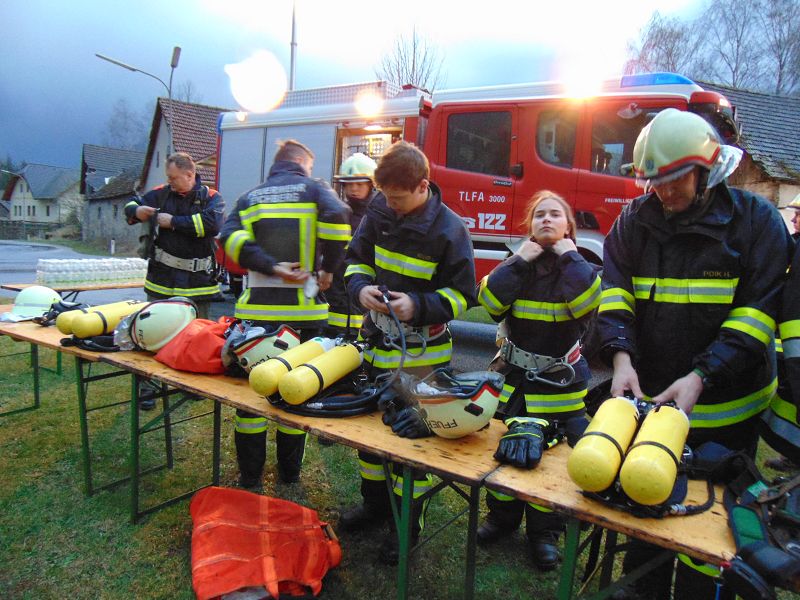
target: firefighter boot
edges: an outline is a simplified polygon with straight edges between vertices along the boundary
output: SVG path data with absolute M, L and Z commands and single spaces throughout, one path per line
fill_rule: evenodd
M 524 504 L 520 500 L 506 499 L 498 493 L 488 490 L 486 497 L 486 501 L 489 511 L 485 521 L 477 530 L 477 544 L 482 545 L 488 545 L 512 534 L 517 530 L 521 522 L 524 510 Z
M 305 450 L 306 434 L 302 432 L 296 433 L 299 430 L 287 429 L 279 426 L 276 433 L 276 444 L 278 471 L 279 478 L 281 482 L 289 484 L 298 482 L 300 478 L 300 472 Z
M 139 386 L 139 408 L 144 411 L 149 411 L 154 409 L 156 405 L 156 399 L 161 392 L 161 387 L 158 381 L 150 379 L 141 379 Z
M 558 545 L 558 538 L 564 527 L 564 521 L 558 514 L 538 505 L 525 504 L 526 528 L 531 557 L 536 567 L 541 571 L 550 571 L 557 567 L 560 556 Z
M 266 455 L 266 420 L 262 417 L 237 409 L 236 413 L 234 438 L 238 465 L 240 474 L 239 485 L 245 489 L 256 490 L 263 487 L 263 471 Z
M 342 512 L 339 521 L 339 529 L 346 531 L 355 531 L 373 527 L 384 524 L 390 519 L 392 514 L 386 487 L 386 480 L 369 480 L 362 477 L 361 484 L 361 491 L 364 503 Z

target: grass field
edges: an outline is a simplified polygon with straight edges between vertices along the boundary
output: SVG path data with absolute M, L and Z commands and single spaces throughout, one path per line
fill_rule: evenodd
M 140 525 L 129 524 L 127 485 L 86 498 L 83 494 L 75 382 L 71 359 L 65 358 L 63 375 L 44 373 L 41 409 L 0 418 L 0 597 L 7 599 L 105 598 L 168 599 L 193 598 L 190 568 L 191 521 L 186 500 L 146 518 Z M 340 509 L 359 501 L 356 453 L 345 446 L 322 447 L 310 437 L 301 483 L 287 486 L 276 481 L 273 446 L 270 442 L 264 492 L 314 508 L 335 527 Z M 556 573 L 540 574 L 530 565 L 522 532 L 488 550 L 477 549 L 476 598 L 555 598 L 558 577 Z M 326 577 L 321 597 L 333 599 L 382 599 L 394 597 L 396 569 L 382 565 L 376 559 L 382 533 L 340 534 L 344 561 Z M 410 598 L 430 600 L 462 598 L 466 515 L 423 547 L 412 560 Z M 211 419 L 207 417 L 176 426 L 176 467 L 147 476 L 142 499 L 145 505 L 204 484 L 210 480 Z M 96 480 L 101 483 L 124 474 L 127 459 L 128 423 L 125 406 L 90 413 Z M 4 358 L 0 367 L 0 412 L 31 403 L 32 391 L 27 354 Z M 221 483 L 232 487 L 238 476 L 233 445 L 233 411 L 223 407 Z M 432 500 L 427 521 L 432 530 L 465 505 L 460 497 L 449 489 Z M 123 377 L 92 384 L 90 396 L 97 403 L 125 399 L 130 392 L 129 378 Z M 163 457 L 163 438 L 156 433 L 147 436 L 143 446 L 143 466 L 159 464 Z M 27 350 L 27 346 L 0 337 L 0 355 Z M 210 409 L 209 401 L 190 402 L 187 411 L 197 413 Z M 54 353 L 41 351 L 43 364 L 54 366 Z

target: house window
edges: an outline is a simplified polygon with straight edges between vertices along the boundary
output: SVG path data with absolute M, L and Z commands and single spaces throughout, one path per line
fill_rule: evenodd
M 32 216 L 36 217 L 36 207 L 34 204 L 32 207 Z
M 24 184 L 21 180 L 19 184 L 19 191 L 21 194 L 24 190 Z
M 49 217 L 50 215 L 50 206 L 46 206 L 46 216 Z
M 97 218 L 100 219 L 101 219 L 102 215 L 102 207 L 100 206 L 98 206 L 97 211 Z
M 29 204 L 27 207 L 27 215 L 25 216 L 31 216 L 31 207 Z
M 116 219 L 118 216 L 118 206 L 119 205 L 115 204 L 113 206 L 113 217 Z

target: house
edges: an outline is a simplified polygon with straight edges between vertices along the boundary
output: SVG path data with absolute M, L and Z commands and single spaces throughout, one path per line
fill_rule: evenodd
M 82 203 L 80 192 L 80 172 L 76 169 L 31 163 L 9 179 L 3 193 L 3 200 L 7 202 L 8 212 L 8 220 L 4 222 L 1 234 L 10 239 L 33 236 L 44 236 L 50 231 L 63 225 L 74 211 L 79 210 Z
M 107 245 L 113 239 L 118 250 L 128 250 L 137 245 L 142 226 L 128 226 L 124 216 L 124 206 L 136 192 L 142 193 L 165 183 L 164 162 L 169 154 L 176 151 L 188 152 L 197 164 L 197 170 L 205 184 L 214 186 L 216 169 L 217 121 L 220 114 L 228 109 L 159 98 L 155 110 L 146 153 L 138 153 L 138 164 L 133 164 L 135 156 L 121 152 L 107 152 L 114 149 L 104 148 L 102 153 L 95 146 L 84 145 L 84 161 L 87 165 L 86 186 L 88 191 L 93 184 L 104 184 L 87 194 L 87 204 L 83 219 L 83 238 Z M 131 164 L 109 178 L 100 179 L 101 175 L 121 166 L 127 159 Z M 89 173 L 88 165 L 93 165 L 95 172 Z M 172 133 L 172 143 L 170 143 L 170 129 Z
M 141 227 L 133 227 L 128 225 L 124 215 L 124 207 L 131 198 L 137 193 L 141 174 L 141 162 L 140 164 L 111 178 L 109 182 L 88 196 L 82 222 L 82 240 L 89 242 L 95 242 L 105 246 L 109 245 L 110 240 L 115 240 L 115 246 L 118 251 L 126 251 L 134 249 L 138 244 Z
M 128 172 L 134 169 L 141 171 L 145 155 L 143 151 L 107 147 L 88 144 L 84 144 L 82 150 L 80 193 L 88 198 L 104 186 L 109 183 L 111 179 L 124 172 Z
M 219 115 L 232 109 L 216 107 L 159 98 L 157 103 L 152 125 L 141 179 L 144 183 L 142 189 L 147 190 L 165 183 L 164 162 L 169 153 L 179 151 L 188 153 L 197 165 L 197 170 L 204 184 L 215 186 L 216 172 L 217 126 Z M 173 144 L 169 143 L 170 127 L 172 132 Z
M 744 188 L 762 195 L 780 207 L 785 207 L 800 191 L 800 137 L 796 134 L 800 127 L 800 97 L 781 96 L 767 93 L 744 90 L 718 84 L 697 82 L 705 89 L 721 93 L 733 104 L 741 135 L 739 145 L 745 152 L 742 162 L 728 180 L 732 185 Z

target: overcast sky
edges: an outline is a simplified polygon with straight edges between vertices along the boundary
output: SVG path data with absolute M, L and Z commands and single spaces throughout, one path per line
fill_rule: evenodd
M 79 168 L 82 143 L 102 144 L 104 129 L 114 103 L 123 96 L 137 112 L 167 91 L 155 80 L 97 59 L 95 53 L 107 55 L 168 80 L 173 45 L 183 50 L 173 81 L 173 92 L 190 79 L 206 104 L 237 109 L 223 66 L 241 61 L 262 49 L 272 52 L 289 71 L 292 0 L 0 0 L 0 158 Z M 582 71 L 610 76 L 620 73 L 626 46 L 656 9 L 665 14 L 687 15 L 697 10 L 700 0 L 607 0 L 600 2 L 569 0 L 542 2 L 538 0 L 419 0 L 369 1 L 297 0 L 296 89 L 376 80 L 375 68 L 398 34 L 407 34 L 415 23 L 421 34 L 436 42 L 444 52 L 446 77 L 443 88 L 450 88 L 572 78 Z

